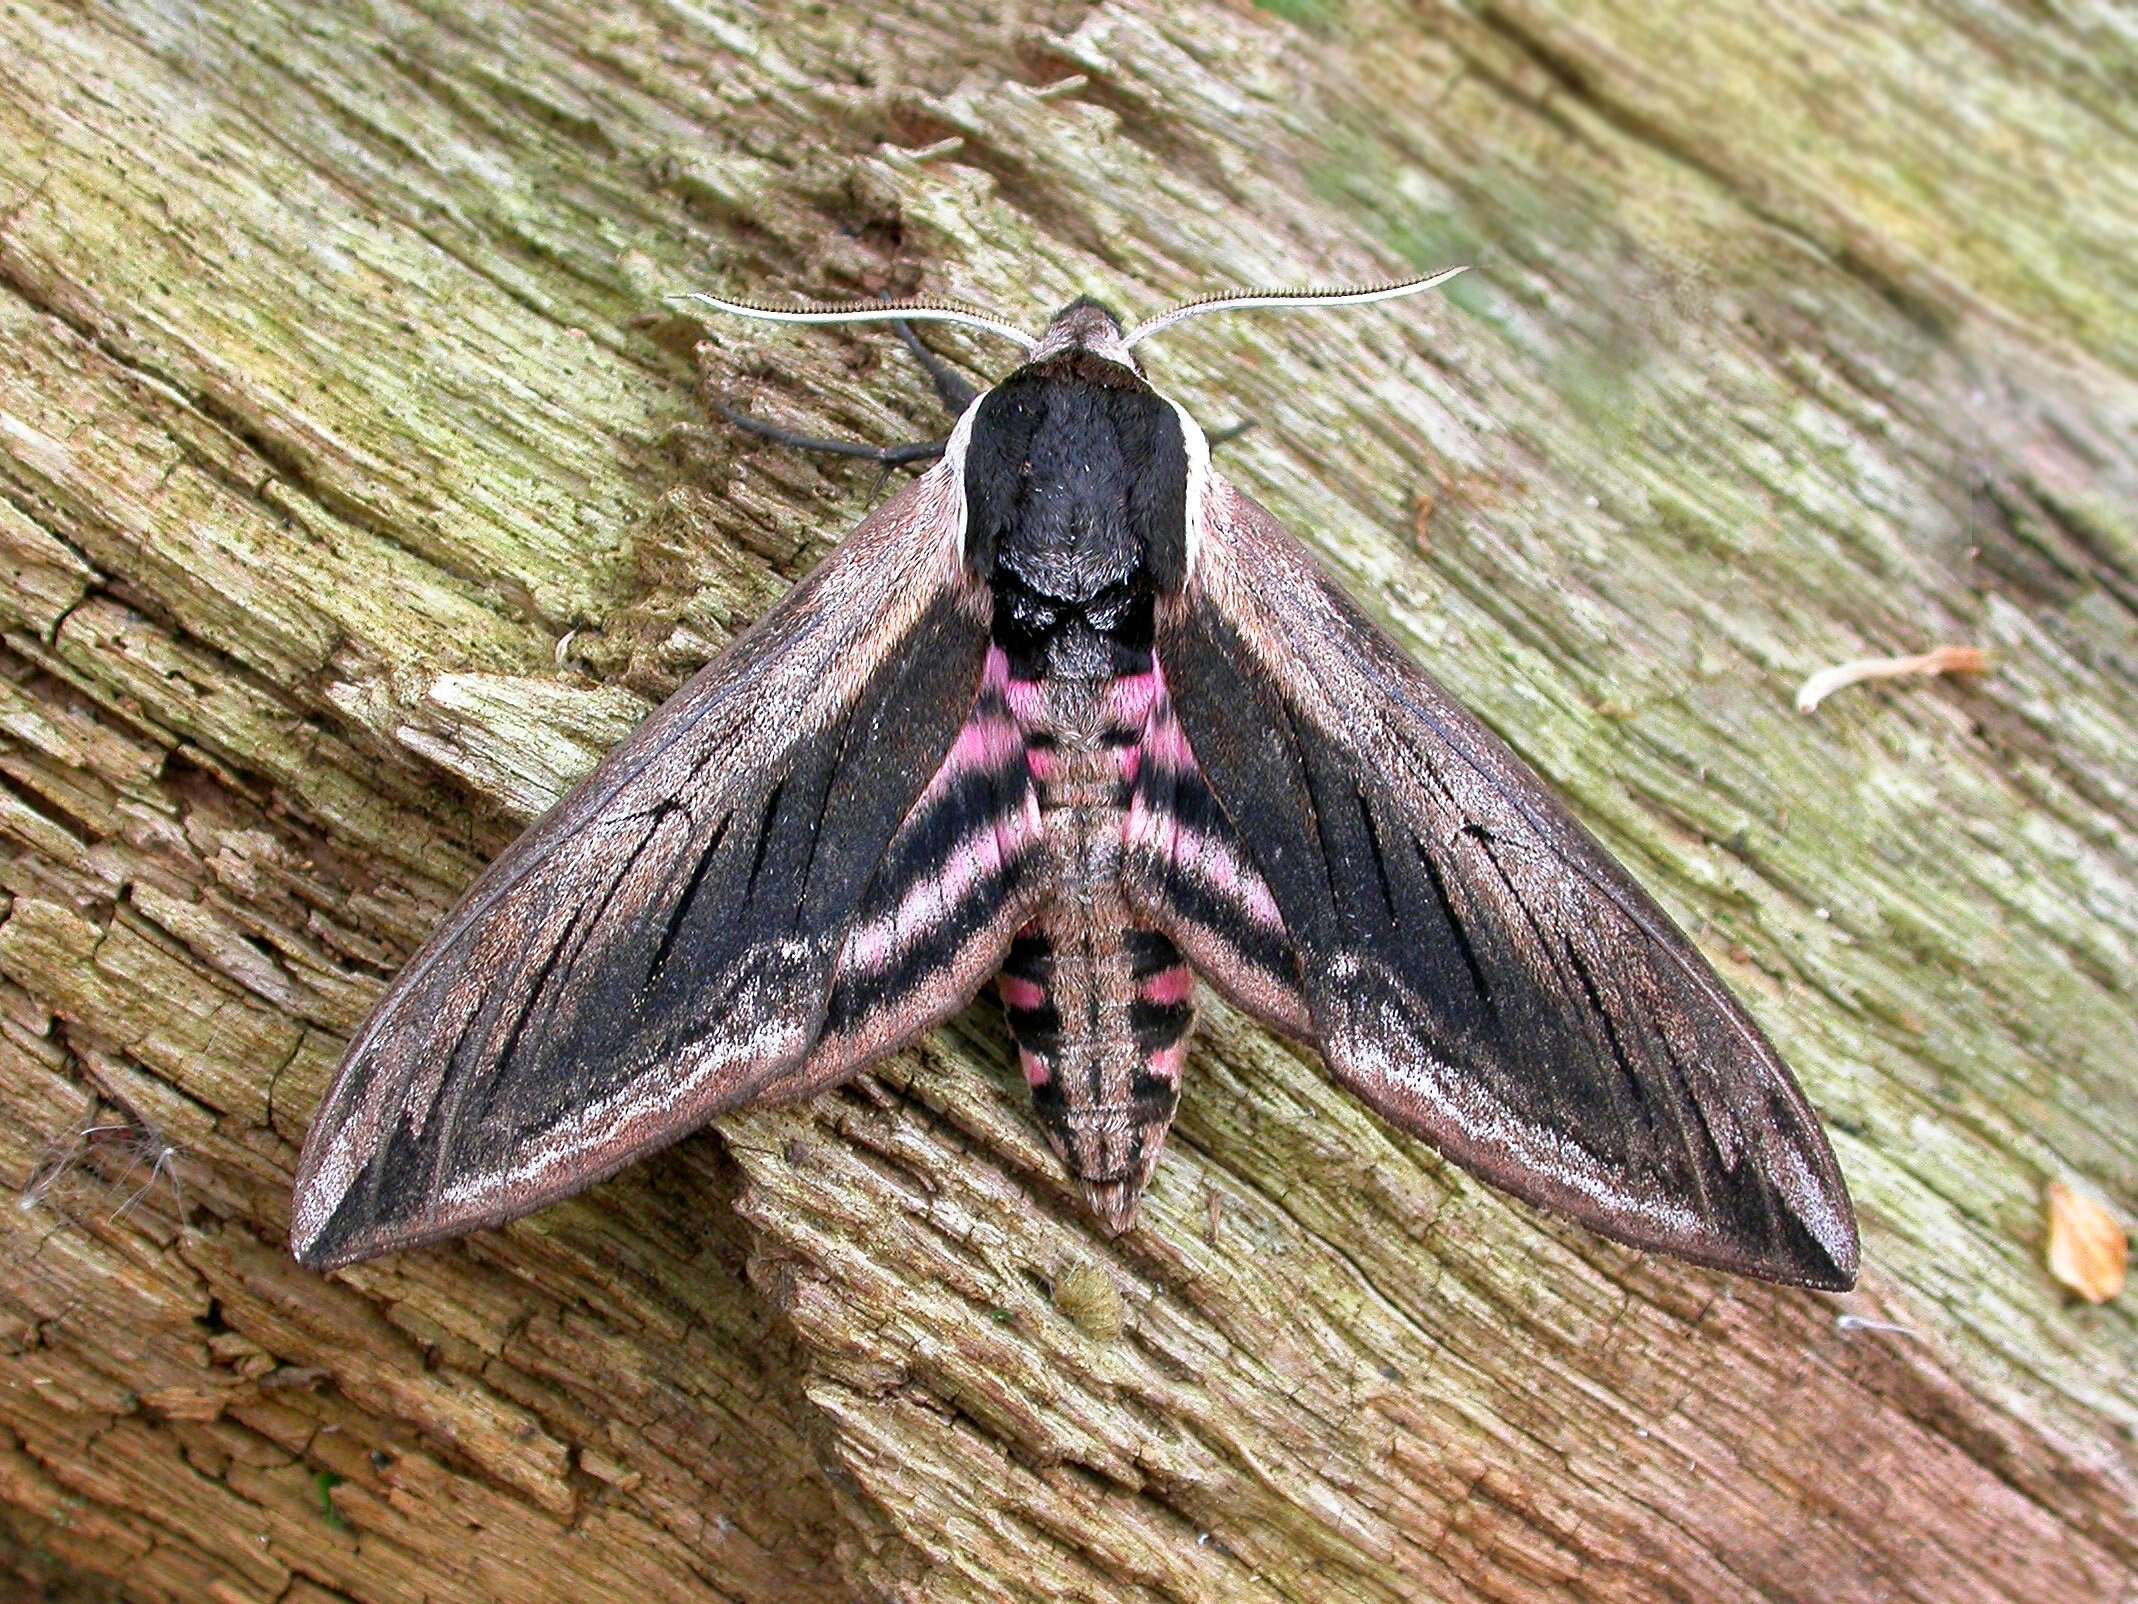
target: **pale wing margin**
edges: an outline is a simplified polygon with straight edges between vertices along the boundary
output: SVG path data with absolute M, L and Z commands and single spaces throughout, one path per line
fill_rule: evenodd
M 946 462 L 893 496 L 752 630 L 688 683 L 484 874 L 388 991 L 350 1048 L 306 1141 L 296 1181 L 290 1242 L 301 1261 L 332 1265 L 500 1222 L 585 1186 L 798 1068 L 817 1041 L 840 947 L 884 851 L 972 709 L 987 645 L 988 598 L 961 565 L 962 485 Z
M 1220 479 L 1211 481 L 1189 584 L 1160 607 L 1157 652 L 1194 758 L 1274 900 L 1294 949 L 1314 1035 L 1333 1073 L 1386 1116 L 1508 1192 L 1567 1212 L 1608 1236 L 1744 1273 L 1821 1288 L 1852 1285 L 1858 1256 L 1854 1217 L 1836 1162 L 1812 1111 L 1762 1033 L 1669 919 L 1514 755 L 1373 626 L 1268 512 Z

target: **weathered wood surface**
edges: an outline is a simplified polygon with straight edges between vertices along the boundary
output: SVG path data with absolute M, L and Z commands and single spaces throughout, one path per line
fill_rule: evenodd
M 2059 1176 L 2138 1208 L 2138 854 L 2138 188 L 2130 15 L 2107 5 L 1507 3 L 865 7 L 13 3 L 0 10 L 0 818 L 8 853 L 0 941 L 0 1176 L 25 1193 L 0 1230 L 0 1565 L 59 1596 L 142 1599 L 2098 1599 L 2138 1597 L 2132 1309 L 2069 1303 L 2041 1268 L 2040 1191 Z M 1226 1015 L 1211 1021 L 1141 1230 L 1104 1243 L 1038 1141 L 997 1020 L 984 1005 L 845 1094 L 732 1121 L 580 1200 L 478 1241 L 317 1278 L 280 1250 L 293 1155 L 345 1036 L 461 884 L 610 740 L 823 552 L 868 500 L 871 472 L 792 458 L 705 428 L 671 288 L 947 289 L 1033 319 L 1085 288 L 1137 310 L 1231 281 L 1364 278 L 1475 260 L 1444 304 L 1195 325 L 1153 351 L 1154 372 L 1212 423 L 1256 418 L 1229 469 L 1315 540 L 1381 615 L 1569 794 L 1743 989 L 1830 1120 L 1866 1226 L 1863 1289 L 1836 1301 L 1647 1261 L 1493 1197 L 1334 1093 L 1311 1062 Z M 886 342 L 735 326 L 706 331 L 714 381 L 787 421 L 887 440 L 935 428 L 926 389 Z M 1801 720 L 1790 689 L 1825 662 L 1951 640 L 1993 649 L 1994 677 L 1856 689 Z M 1055 1301 L 1096 1269 L 1122 1297 L 1120 1333 Z

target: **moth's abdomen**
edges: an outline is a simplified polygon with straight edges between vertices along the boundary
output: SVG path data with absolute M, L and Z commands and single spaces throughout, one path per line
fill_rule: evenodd
M 1122 878 L 1130 794 L 1140 765 L 1142 729 L 1156 688 L 1148 672 L 1095 681 L 1010 680 L 1008 702 L 1026 736 L 1030 770 L 1038 793 L 1051 892 L 1013 944 L 998 985 L 1043 1130 L 1103 1223 L 1115 1233 L 1130 1227 L 1178 1103 L 1182 1063 L 1194 1018 L 1192 976 L 1177 947 L 1132 910 Z
M 1123 927 L 1127 908 L 1057 898 L 1019 935 L 997 983 L 1043 1131 L 1100 1220 L 1116 1234 L 1131 1225 L 1179 1102 L 1181 1069 L 1193 1020 L 1193 979 L 1176 948 L 1159 931 Z

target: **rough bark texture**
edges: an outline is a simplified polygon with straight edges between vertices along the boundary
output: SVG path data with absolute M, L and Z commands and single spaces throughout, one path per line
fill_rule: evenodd
M 2138 771 L 2138 188 L 2129 12 L 1991 0 L 1656 7 L 1623 0 L 776 6 L 12 2 L 0 8 L 0 771 L 0 1172 L 26 1204 L 0 1215 L 0 1571 L 65 1598 L 204 1599 L 1979 1600 L 2138 1597 L 2132 1307 L 2071 1303 L 2041 1268 L 2041 1188 L 2066 1177 L 2134 1213 Z M 765 450 L 706 426 L 672 289 L 961 292 L 1031 322 L 1081 289 L 1139 311 L 1228 282 L 1366 279 L 1461 259 L 1479 264 L 1441 303 L 1192 325 L 1152 351 L 1154 373 L 1213 425 L 1254 418 L 1228 469 L 1318 544 L 1375 610 L 1571 797 L 1744 991 L 1829 1119 L 1866 1225 L 1863 1289 L 1837 1301 L 1652 1262 L 1495 1198 L 1333 1091 L 1312 1061 L 1226 1015 L 1208 1027 L 1141 1230 L 1099 1238 L 1038 1139 L 996 1014 L 984 1005 L 844 1094 L 731 1121 L 573 1203 L 471 1242 L 319 1278 L 281 1250 L 294 1153 L 347 1033 L 460 885 L 637 716 L 824 552 L 868 501 L 874 472 Z M 734 325 L 707 334 L 711 381 L 789 423 L 888 441 L 938 429 L 926 387 L 888 341 Z M 1993 677 L 1855 689 L 1800 719 L 1789 692 L 1812 667 L 1945 640 L 1992 648 Z M 1004 351 L 950 340 L 984 376 Z

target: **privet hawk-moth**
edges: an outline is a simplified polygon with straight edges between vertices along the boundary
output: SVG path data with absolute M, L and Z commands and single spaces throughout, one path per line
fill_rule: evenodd
M 1073 302 L 1036 339 L 985 314 L 935 301 L 790 312 L 697 296 L 719 309 L 808 321 L 947 318 L 1018 340 L 1027 360 L 964 407 L 935 464 L 882 505 L 751 631 L 695 677 L 486 872 L 386 993 L 351 1047 L 305 1144 L 291 1242 L 301 1260 L 326 1267 L 500 1223 L 581 1189 L 726 1110 L 812 1095 L 837 1085 L 997 984 L 1042 1128 L 1107 1232 L 1130 1229 L 1177 1107 L 1198 976 L 1239 1008 L 1317 1049 L 1332 1075 L 1390 1121 L 1502 1189 L 1622 1241 L 1756 1277 L 1826 1289 L 1852 1285 L 1859 1252 L 1851 1203 L 1816 1117 L 1766 1039 L 1674 924 L 1517 758 L 1378 630 L 1270 514 L 1213 470 L 1203 430 L 1147 381 L 1132 347 L 1181 318 L 1246 306 L 1341 304 L 1416 292 L 1443 276 L 1369 290 L 1249 293 L 1193 301 L 1131 331 L 1095 301 Z

